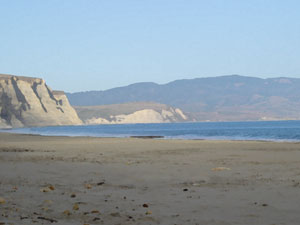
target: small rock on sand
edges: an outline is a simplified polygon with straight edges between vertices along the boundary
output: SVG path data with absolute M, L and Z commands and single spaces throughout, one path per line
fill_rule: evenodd
M 92 210 L 91 213 L 94 214 L 99 214 L 101 212 L 98 210 Z
M 218 171 L 231 170 L 230 168 L 224 167 L 217 167 L 215 168 L 210 169 L 213 171 Z
M 90 184 L 85 184 L 85 188 L 87 189 L 91 189 L 92 187 L 92 185 Z
M 72 214 L 71 213 L 69 210 L 65 210 L 63 213 L 63 214 L 68 216 Z
M 79 210 L 79 205 L 78 204 L 74 204 L 73 206 L 73 210 Z
M 53 191 L 54 189 L 55 191 L 55 187 L 52 185 L 51 184 L 48 188 Z
M 113 217 L 120 217 L 121 216 L 120 213 L 116 212 L 117 213 L 111 213 L 110 215 Z
M 5 204 L 6 202 L 6 200 L 4 198 L 0 197 L 0 204 Z
M 71 198 L 75 198 L 76 196 L 75 192 L 74 194 L 73 192 L 70 196 Z

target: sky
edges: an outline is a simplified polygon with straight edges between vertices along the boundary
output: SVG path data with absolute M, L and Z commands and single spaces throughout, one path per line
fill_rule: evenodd
M 104 90 L 139 82 L 154 82 L 162 84 L 175 80 L 236 74 L 263 78 L 274 77 L 300 77 L 300 0 L 294 0 L 181 0 L 18 0 L 0 0 L 0 73 L 38 77 L 42 77 L 51 88 L 71 92 L 94 90 Z

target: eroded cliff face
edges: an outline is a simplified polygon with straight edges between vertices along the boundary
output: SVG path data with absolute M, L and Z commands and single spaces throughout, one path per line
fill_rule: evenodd
M 121 124 L 142 123 L 161 123 L 182 122 L 187 120 L 187 119 L 180 109 L 173 110 L 168 111 L 166 110 L 162 110 L 161 112 L 153 110 L 154 109 L 143 109 L 145 110 L 140 110 L 133 113 L 127 115 L 123 114 L 114 116 L 111 116 L 109 120 L 100 117 L 98 118 L 93 118 L 85 120 L 86 125 L 87 124 Z M 175 111 L 179 111 L 180 110 L 180 114 Z
M 112 124 L 147 123 L 160 123 L 183 122 L 190 121 L 190 118 L 181 111 L 180 109 L 169 106 L 163 104 L 147 102 L 137 102 L 133 103 L 129 103 L 112 105 L 92 106 L 74 106 L 79 116 L 84 122 L 86 124 Z
M 3 128 L 16 127 L 45 126 L 68 125 L 77 125 L 82 123 L 76 112 L 69 103 L 67 98 L 63 92 L 52 91 L 46 84 L 44 80 L 37 78 L 22 77 L 18 76 L 0 74 L 0 127 Z

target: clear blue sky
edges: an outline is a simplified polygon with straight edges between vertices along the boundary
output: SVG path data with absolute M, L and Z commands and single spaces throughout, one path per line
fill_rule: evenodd
M 102 90 L 137 82 L 149 81 L 164 83 L 177 79 L 214 76 L 234 74 L 262 77 L 276 77 L 281 76 L 300 77 L 300 0 L 294 0 L 106 0 L 0 0 L 0 52 L 0 73 L 5 73 L 41 77 L 54 89 L 61 89 L 69 92 L 91 90 Z

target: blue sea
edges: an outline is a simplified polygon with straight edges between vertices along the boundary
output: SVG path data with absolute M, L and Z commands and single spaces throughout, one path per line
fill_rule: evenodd
M 172 123 L 150 124 L 128 124 L 106 125 L 67 126 L 45 127 L 21 128 L 20 129 L 4 130 L 7 132 L 44 135 L 49 136 L 81 136 L 104 137 L 120 137 L 143 136 L 160 136 L 165 139 L 196 139 L 219 140 L 252 140 L 275 141 L 300 141 L 300 121 L 259 121 L 257 122 L 208 122 L 186 123 Z

